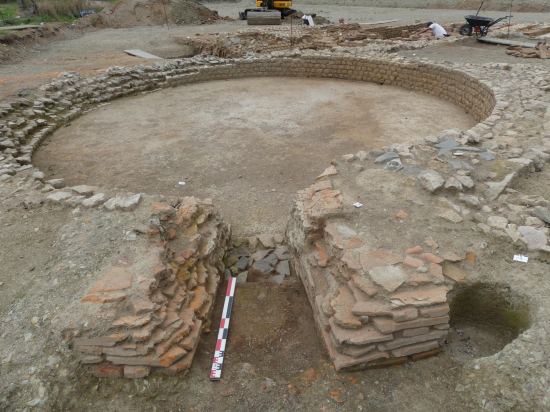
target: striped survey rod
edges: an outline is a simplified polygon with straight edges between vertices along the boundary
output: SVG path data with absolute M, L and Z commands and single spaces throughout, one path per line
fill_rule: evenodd
M 221 379 L 221 375 L 225 351 L 228 335 L 230 319 L 233 304 L 236 282 L 236 277 L 230 276 L 228 282 L 220 325 L 210 374 L 210 380 L 217 381 Z

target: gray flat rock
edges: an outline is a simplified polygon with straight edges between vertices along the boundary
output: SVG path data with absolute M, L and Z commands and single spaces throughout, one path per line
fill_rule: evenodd
M 263 261 L 259 261 L 255 262 L 249 270 L 249 273 L 252 274 L 256 275 L 265 276 L 269 275 L 273 270 L 273 266 L 268 263 L 262 260 Z
M 271 253 L 265 257 L 262 261 L 266 262 L 272 266 L 273 267 L 277 264 L 278 260 L 277 256 L 273 253 Z
M 274 252 L 278 259 L 281 260 L 289 259 L 290 257 L 290 255 L 289 250 L 287 246 L 278 246 L 275 250 Z
M 546 207 L 538 206 L 536 206 L 533 211 L 533 215 L 537 217 L 543 221 L 548 224 L 550 224 L 550 209 Z
M 422 186 L 427 190 L 432 193 L 443 187 L 445 181 L 441 175 L 437 172 L 433 170 L 426 170 L 421 172 L 417 177 Z
M 399 158 L 399 157 L 398 153 L 391 151 L 390 152 L 386 152 L 375 159 L 375 163 L 384 163 L 390 160 Z
M 113 198 L 109 199 L 108 201 L 104 203 L 104 208 L 111 211 L 116 209 L 123 210 L 132 210 L 136 208 L 139 203 L 141 198 L 141 194 L 137 193 L 139 194 L 127 195 L 128 196 L 122 195 L 117 195 Z
M 56 179 L 47 180 L 46 182 L 56 189 L 59 189 L 64 187 L 65 186 L 64 179 L 60 178 Z
M 60 203 L 65 201 L 73 196 L 73 193 L 62 191 L 57 191 L 59 192 L 54 192 L 47 195 L 46 200 L 53 203 Z
M 376 267 L 369 271 L 369 275 L 373 282 L 387 290 L 389 292 L 393 292 L 402 284 L 407 280 L 408 276 L 400 267 L 388 265 L 389 266 L 382 266 Z
M 518 231 L 520 235 L 520 239 L 526 244 L 528 250 L 541 250 L 550 251 L 550 248 L 547 244 L 547 237 L 545 233 L 541 230 L 534 228 L 530 226 L 519 226 Z
M 278 274 L 285 276 L 290 276 L 290 268 L 289 261 L 287 260 L 282 260 L 276 265 L 275 270 L 277 273 Z
M 82 201 L 82 206 L 88 208 L 99 206 L 105 202 L 106 198 L 105 194 L 101 193 L 98 193 Z
M 244 271 L 240 273 L 239 273 L 237 277 L 237 284 L 243 284 L 247 282 L 248 275 L 248 271 Z
M 459 143 L 453 138 L 448 138 L 446 139 L 441 141 L 435 145 L 435 147 L 441 149 L 445 149 L 449 150 L 455 148 L 459 146 Z
M 68 188 L 69 189 L 76 193 L 80 195 L 86 196 L 90 196 L 94 194 L 97 189 L 97 187 L 86 185 L 79 185 Z
M 238 270 L 241 271 L 242 271 L 246 270 L 249 264 L 249 258 L 245 257 L 246 256 L 241 256 L 237 261 L 236 265 Z
M 514 173 L 510 173 L 502 180 L 498 182 L 487 182 L 488 189 L 485 192 L 486 198 L 490 201 L 496 200 L 498 197 L 511 182 L 517 174 Z

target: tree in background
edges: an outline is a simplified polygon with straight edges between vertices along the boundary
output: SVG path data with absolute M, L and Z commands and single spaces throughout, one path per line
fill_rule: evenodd
M 17 0 L 18 7 L 19 11 L 19 14 L 23 17 L 30 17 L 36 14 L 37 12 L 37 8 L 36 1 L 34 0 Z

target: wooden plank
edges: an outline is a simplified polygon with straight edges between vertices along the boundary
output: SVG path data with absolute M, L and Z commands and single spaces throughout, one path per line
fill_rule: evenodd
M 11 31 L 29 29 L 38 28 L 41 26 L 39 25 L 33 25 L 27 24 L 25 25 L 5 26 L 0 26 L 0 30 L 5 31 Z
M 359 24 L 363 26 L 378 25 L 392 23 L 400 21 L 400 19 L 396 19 L 392 20 L 387 20 L 371 22 L 359 23 Z
M 128 50 L 124 50 L 124 52 L 130 55 L 146 59 L 162 59 L 162 58 L 149 53 L 138 49 L 130 49 Z
M 477 40 L 484 43 L 493 44 L 522 47 L 529 48 L 535 48 L 536 44 L 537 43 L 530 43 L 511 40 L 492 37 L 478 37 Z

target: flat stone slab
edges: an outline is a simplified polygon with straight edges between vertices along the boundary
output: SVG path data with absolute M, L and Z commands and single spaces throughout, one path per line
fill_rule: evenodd
M 396 266 L 381 266 L 373 268 L 369 271 L 369 275 L 374 282 L 389 292 L 393 292 L 402 284 L 407 280 L 408 276 L 400 267 Z
M 139 203 L 141 199 L 141 194 L 137 194 L 129 195 L 117 195 L 113 198 L 110 199 L 104 203 L 104 208 L 111 211 L 116 209 L 125 210 L 132 210 L 136 208 Z

